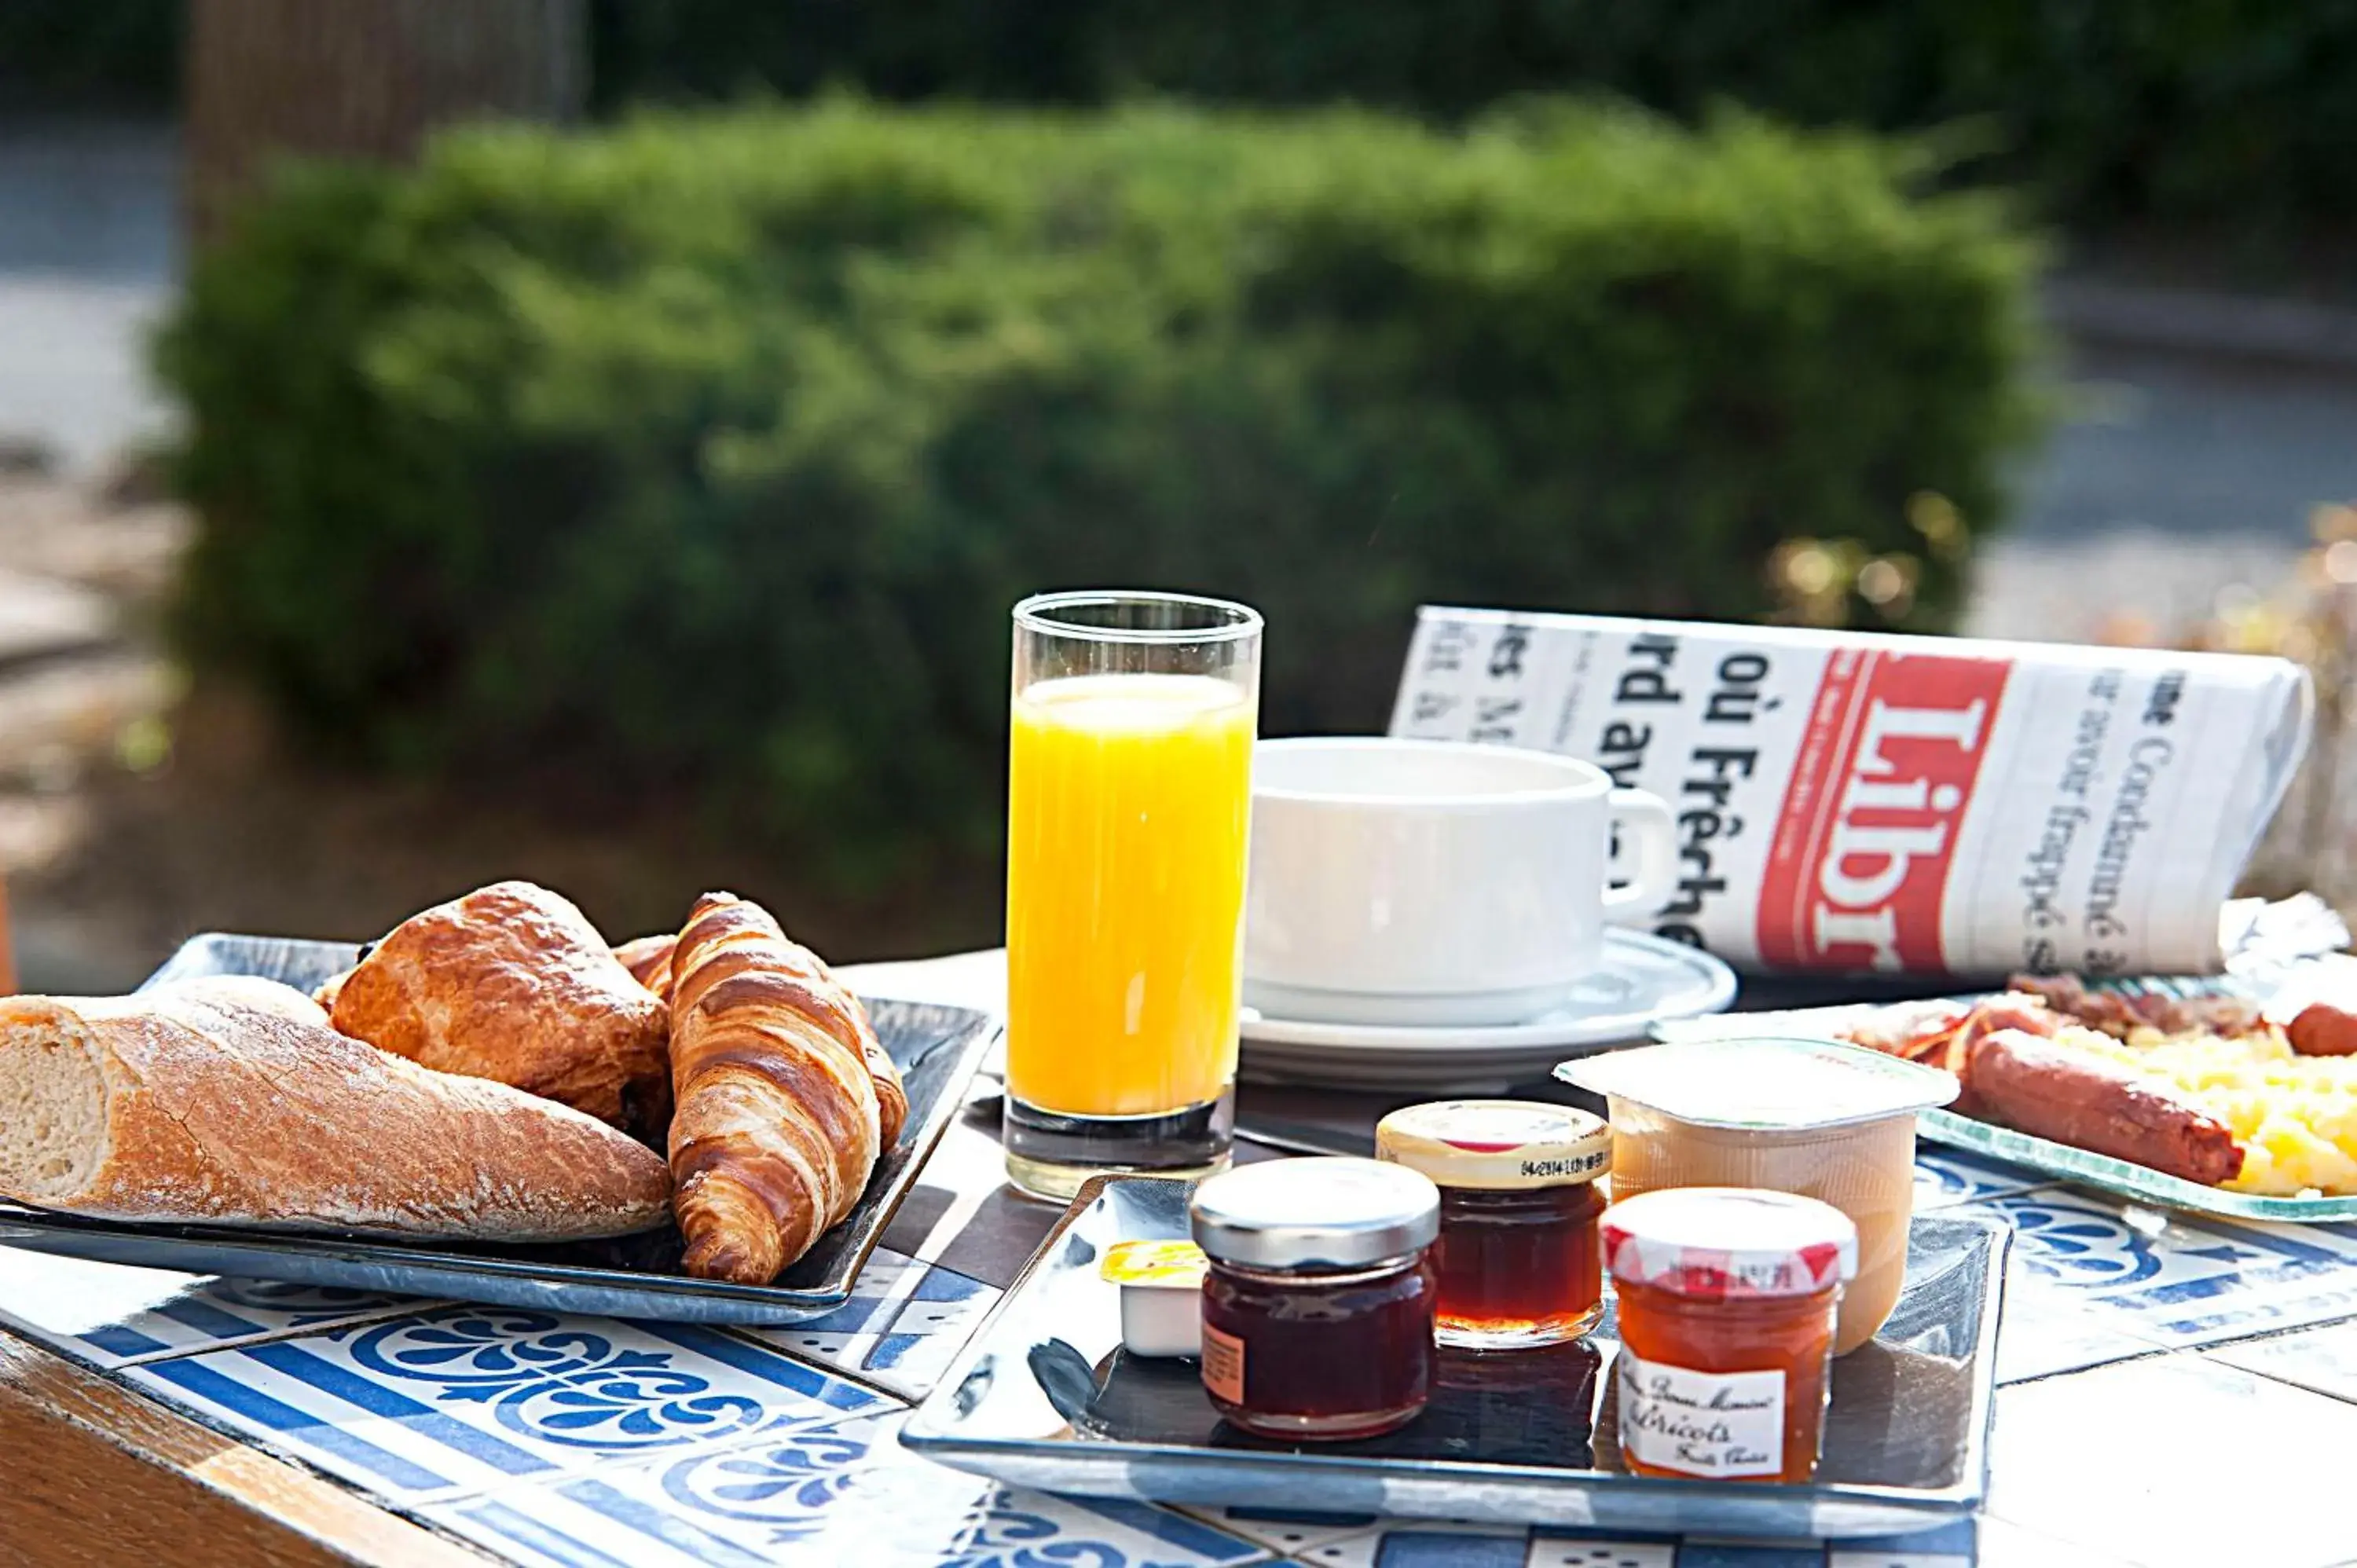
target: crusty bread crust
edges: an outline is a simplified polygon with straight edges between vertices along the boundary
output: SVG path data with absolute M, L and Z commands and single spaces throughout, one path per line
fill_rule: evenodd
M 196 978 L 177 983 L 171 989 L 182 997 L 239 1002 L 274 1012 L 293 1021 L 321 1028 L 331 1026 L 325 1004 L 292 987 L 275 980 L 252 975 L 219 975 Z
M 625 968 L 580 911 L 564 897 L 527 882 L 496 884 L 411 918 L 377 944 L 335 991 L 331 1021 L 341 1032 L 437 1070 L 490 1079 L 572 1107 L 658 1142 L 668 1123 L 671 1100 L 668 1007 Z
M 45 1036 L 93 1040 L 106 1090 L 103 1153 L 80 1192 L 7 1195 L 76 1213 L 120 1219 L 260 1225 L 519 1242 L 621 1235 L 662 1221 L 671 1185 L 663 1159 L 591 1117 L 497 1083 L 433 1071 L 303 1018 L 293 1004 L 200 982 L 117 999 L 0 999 L 0 1049 L 27 1048 Z M 0 1139 L 8 1136 L 7 1107 L 0 1106 Z

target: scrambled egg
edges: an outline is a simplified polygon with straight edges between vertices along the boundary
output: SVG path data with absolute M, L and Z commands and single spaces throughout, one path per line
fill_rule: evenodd
M 2064 1028 L 2055 1044 L 2127 1065 L 2162 1082 L 2227 1125 L 2247 1149 L 2244 1168 L 2228 1188 L 2264 1196 L 2288 1197 L 2357 1194 L 2357 1058 L 2305 1057 L 2296 1054 L 2276 1028 L 2233 1037 L 2204 1035 L 2169 1036 L 2151 1030 L 2139 1031 L 2125 1043 L 2088 1028 Z

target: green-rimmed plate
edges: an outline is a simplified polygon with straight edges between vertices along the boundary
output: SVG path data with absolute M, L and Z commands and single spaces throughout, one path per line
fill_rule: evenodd
M 1953 1146 L 1964 1148 L 2065 1180 L 2160 1206 L 2235 1219 L 2316 1223 L 2357 1219 L 2357 1196 L 2298 1197 L 2266 1197 L 2201 1185 L 2127 1162 L 1943 1111 L 1920 1112 L 1920 1135 Z
M 1920 1112 L 1919 1128 L 1921 1137 L 1997 1159 L 2053 1177 L 2153 1205 L 2239 1219 L 2318 1223 L 2357 1220 L 2357 1196 L 2294 1197 L 2266 1197 L 2201 1185 L 2128 1162 L 1940 1110 Z M 1655 1027 L 1654 1036 L 1663 1041 L 1799 1036 L 1828 1037 L 1892 1004 L 1847 1004 L 1759 1014 L 1733 1014 L 1665 1023 Z M 2216 988 L 2196 982 L 2172 987 L 2188 992 Z

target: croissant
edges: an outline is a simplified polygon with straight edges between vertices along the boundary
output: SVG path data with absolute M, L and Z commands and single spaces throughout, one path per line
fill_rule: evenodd
M 334 990 L 331 1016 L 336 1030 L 435 1069 L 491 1079 L 572 1106 L 612 1125 L 659 1142 L 669 1114 L 668 1008 L 628 972 L 582 912 L 561 896 L 528 882 L 496 884 L 414 916 L 378 942 Z
M 848 1214 L 866 1185 L 880 1153 L 896 1142 L 907 1113 L 906 1095 L 859 1003 L 813 953 L 790 941 L 765 909 L 731 895 L 715 892 L 700 899 L 678 939 L 672 963 L 672 1064 L 675 1107 L 669 1139 L 675 1215 L 687 1244 L 682 1265 L 692 1275 L 754 1284 L 768 1283 Z
M 672 961 L 677 940 L 676 934 L 640 936 L 614 948 L 614 956 L 643 987 L 668 1002 L 672 978 Z
M 660 934 L 633 939 L 613 949 L 613 955 L 644 988 L 667 1002 L 670 988 L 672 954 L 677 940 L 674 934 Z M 348 968 L 330 976 L 310 993 L 321 1008 L 332 1014 L 343 986 L 355 972 Z

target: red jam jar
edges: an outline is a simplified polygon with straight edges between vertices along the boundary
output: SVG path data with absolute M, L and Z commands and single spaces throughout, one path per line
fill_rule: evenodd
M 1605 1262 L 1615 1285 L 1620 1345 L 1616 1371 L 1619 1434 L 1624 1466 L 1640 1475 L 1796 1482 L 1810 1480 L 1820 1455 L 1833 1345 L 1843 1288 L 1858 1272 L 1857 1228 L 1842 1211 L 1816 1199 L 1754 1188 L 1690 1187 L 1650 1192 L 1612 1205 L 1601 1224 Z
M 1440 1230 L 1435 1251 L 1439 1283 L 1436 1337 L 1444 1347 L 1491 1350 L 1528 1348 L 1563 1342 L 1589 1331 L 1601 1317 L 1603 1289 L 1598 1223 L 1607 1206 L 1596 1180 L 1609 1168 L 1612 1134 L 1602 1120 L 1575 1108 L 1534 1101 L 1466 1099 L 1410 1106 L 1387 1115 L 1377 1126 L 1377 1158 L 1422 1172 L 1441 1189 Z
M 1405 1425 L 1425 1409 L 1432 1386 L 1437 1279 L 1428 1251 L 1438 1229 L 1439 1194 L 1430 1180 L 1405 1167 L 1351 1156 L 1271 1161 L 1235 1168 L 1200 1182 L 1190 1201 L 1191 1233 L 1208 1262 L 1202 1294 L 1201 1377 L 1211 1402 L 1230 1424 L 1250 1434 L 1282 1440 L 1334 1440 L 1371 1436 Z

